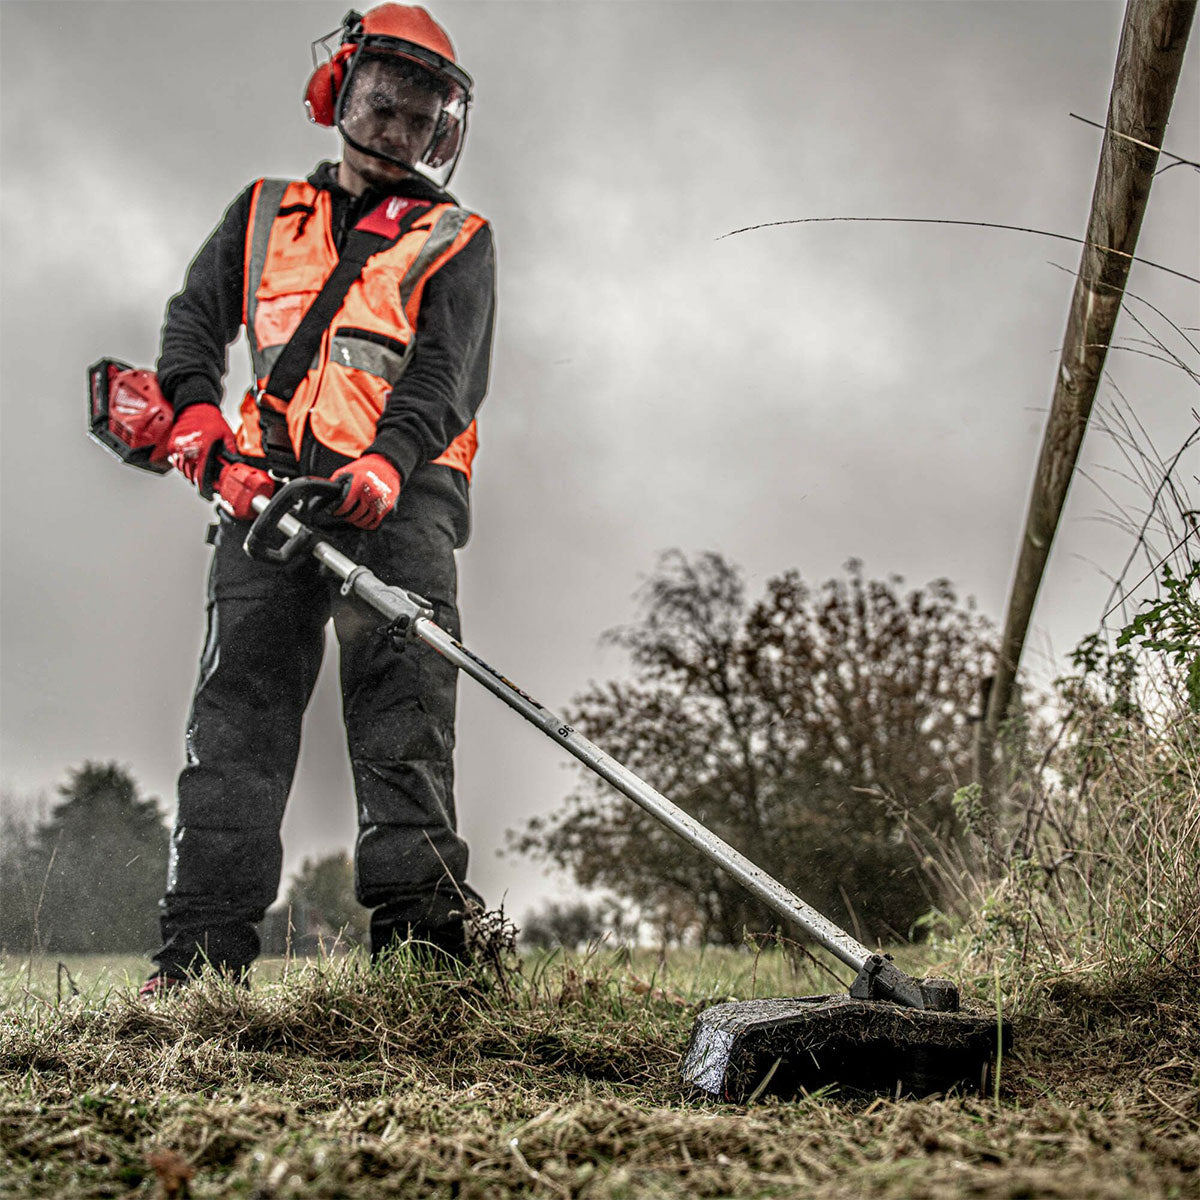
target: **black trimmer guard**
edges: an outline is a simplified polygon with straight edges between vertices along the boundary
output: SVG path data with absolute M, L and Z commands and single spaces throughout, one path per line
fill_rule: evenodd
M 681 1071 L 686 1086 L 709 1097 L 741 1104 L 767 1094 L 789 1098 L 832 1085 L 851 1093 L 919 1096 L 950 1091 L 973 1092 L 986 1088 L 1000 1047 L 1006 1052 L 1012 1041 L 1008 1022 L 957 1011 L 927 1011 L 879 1001 L 832 995 L 729 1003 L 712 1006 L 697 1017 Z

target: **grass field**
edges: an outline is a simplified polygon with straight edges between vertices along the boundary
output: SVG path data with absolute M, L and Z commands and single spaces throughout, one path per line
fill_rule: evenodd
M 998 1095 L 917 1100 L 850 1100 L 822 1095 L 736 1107 L 697 1102 L 682 1095 L 675 1076 L 694 1013 L 713 999 L 832 990 L 832 981 L 799 974 L 779 953 L 675 952 L 666 958 L 601 951 L 589 957 L 527 960 L 502 982 L 489 973 L 437 974 L 403 958 L 375 971 L 356 959 L 262 964 L 251 991 L 212 979 L 148 1007 L 130 995 L 145 966 L 136 959 L 66 959 L 76 996 L 53 960 L 6 960 L 0 970 L 0 1196 L 373 1197 L 377 1196 L 546 1197 L 1200 1197 L 1200 1027 L 1192 978 L 1147 970 L 1125 981 L 1080 972 L 1027 985 L 1018 1001 L 1016 1046 L 1003 1065 Z M 976 1002 L 994 1001 L 995 978 L 962 980 Z

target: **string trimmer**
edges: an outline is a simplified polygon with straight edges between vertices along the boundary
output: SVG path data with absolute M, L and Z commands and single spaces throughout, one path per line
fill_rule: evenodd
M 467 674 L 716 865 L 730 874 L 778 917 L 856 972 L 849 994 L 728 1003 L 711 1006 L 697 1017 L 681 1070 L 685 1084 L 703 1094 L 738 1101 L 762 1094 L 794 1095 L 832 1084 L 855 1090 L 910 1094 L 981 1088 L 994 1061 L 1012 1040 L 1006 1023 L 960 1011 L 958 989 L 948 980 L 911 978 L 886 956 L 868 949 L 476 655 L 434 622 L 432 605 L 417 594 L 384 582 L 319 536 L 310 522 L 327 518 L 344 496 L 343 485 L 326 479 L 298 478 L 283 485 L 270 500 L 255 499 L 257 515 L 246 537 L 245 550 L 253 558 L 281 566 L 308 554 L 342 582 L 342 594 L 355 597 L 383 619 L 385 631 L 396 645 L 419 640 Z M 95 396 L 101 371 L 94 369 L 89 415 L 94 435 L 101 411 Z M 122 435 L 98 438 L 128 462 L 129 441 Z

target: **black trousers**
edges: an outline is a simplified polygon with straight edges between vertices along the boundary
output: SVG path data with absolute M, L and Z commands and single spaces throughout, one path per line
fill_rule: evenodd
M 162 971 L 181 975 L 204 960 L 234 974 L 247 968 L 261 947 L 255 926 L 278 895 L 282 861 L 280 828 L 299 753 L 301 724 L 322 660 L 325 626 L 332 617 L 339 644 L 343 713 L 357 799 L 356 891 L 359 902 L 372 908 L 371 935 L 374 953 L 393 937 L 412 936 L 452 942 L 466 901 L 480 899 L 466 884 L 468 848 L 456 831 L 453 771 L 456 670 L 429 647 L 412 641 L 398 654 L 380 630 L 381 618 L 339 594 L 340 582 L 321 570 L 311 555 L 283 568 L 253 561 L 241 549 L 248 524 L 222 517 L 216 531 L 207 595 L 207 632 L 188 727 L 161 924 L 164 944 L 154 957 Z M 396 508 L 375 532 L 338 531 L 322 535 L 385 581 L 419 593 L 433 604 L 438 625 L 459 637 L 454 551 L 467 540 L 467 481 L 451 468 L 425 466 L 403 488 Z

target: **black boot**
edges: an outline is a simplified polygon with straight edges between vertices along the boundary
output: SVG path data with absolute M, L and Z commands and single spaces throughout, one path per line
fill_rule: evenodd
M 376 963 L 382 953 L 398 945 L 408 943 L 417 957 L 428 961 L 430 966 L 443 967 L 468 964 L 472 957 L 467 941 L 464 921 L 460 916 L 435 925 L 402 923 L 383 920 L 377 921 L 374 913 L 371 924 L 371 960 Z

